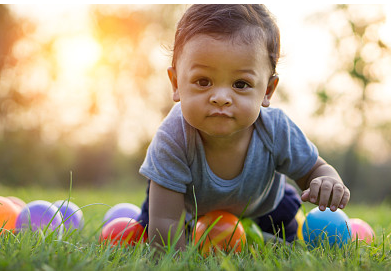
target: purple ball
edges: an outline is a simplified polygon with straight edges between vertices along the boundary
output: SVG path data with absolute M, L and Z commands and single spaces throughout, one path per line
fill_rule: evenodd
M 114 206 L 107 211 L 104 217 L 103 221 L 105 221 L 104 226 L 114 219 L 121 217 L 126 217 L 138 220 L 139 217 L 141 213 L 141 209 L 137 206 L 133 204 L 129 203 L 119 203 Z
M 84 225 L 84 219 L 82 210 L 75 204 L 74 203 L 67 200 L 59 200 L 53 203 L 55 204 L 53 205 L 60 209 L 61 215 L 62 216 L 64 225 L 66 229 L 82 229 Z
M 56 207 L 48 201 L 41 200 L 37 200 L 29 203 L 23 208 L 17 218 L 16 223 L 16 230 L 20 231 L 24 229 L 29 229 L 30 225 L 33 231 L 40 229 L 44 230 L 48 224 L 51 230 L 54 230 L 61 225 L 62 219 L 60 213 Z

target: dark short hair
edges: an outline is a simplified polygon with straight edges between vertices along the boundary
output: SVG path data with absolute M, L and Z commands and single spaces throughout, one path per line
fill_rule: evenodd
M 239 37 L 246 43 L 250 43 L 262 37 L 265 41 L 265 43 L 268 53 L 272 70 L 272 74 L 276 74 L 276 68 L 278 60 L 280 56 L 280 34 L 279 29 L 274 19 L 268 9 L 263 5 L 256 4 L 252 5 L 238 4 L 208 4 L 198 5 L 193 5 L 186 11 L 178 23 L 175 38 L 172 63 L 172 66 L 175 67 L 178 57 L 182 51 L 184 46 L 188 40 L 198 34 L 205 34 L 220 37 L 228 37 L 232 38 Z M 254 31 L 242 31 L 246 29 L 256 30 Z

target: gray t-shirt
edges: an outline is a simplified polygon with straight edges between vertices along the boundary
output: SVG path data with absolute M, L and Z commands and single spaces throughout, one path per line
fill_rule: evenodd
M 305 136 L 301 130 L 279 109 L 273 108 L 262 108 L 260 115 L 254 124 L 255 128 L 248 149 L 242 173 L 231 180 L 225 180 L 215 175 L 209 167 L 206 158 L 201 138 L 197 129 L 188 124 L 183 117 L 180 103 L 176 103 L 159 128 L 148 149 L 146 157 L 140 169 L 140 173 L 165 188 L 185 194 L 185 205 L 188 212 L 194 214 L 195 210 L 194 194 L 196 197 L 198 216 L 214 210 L 225 210 L 239 216 L 246 207 L 244 216 L 253 218 L 266 214 L 275 208 L 283 197 L 285 182 L 284 174 L 295 180 L 305 175 L 314 165 L 318 156 L 318 150 Z

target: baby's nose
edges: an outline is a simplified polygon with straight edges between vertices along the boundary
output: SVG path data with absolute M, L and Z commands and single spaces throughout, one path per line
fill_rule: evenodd
M 224 88 L 218 88 L 220 89 L 215 89 L 211 96 L 210 97 L 210 103 L 215 105 L 222 106 L 228 106 L 232 104 L 232 98 L 230 94 L 230 90 L 228 90 Z

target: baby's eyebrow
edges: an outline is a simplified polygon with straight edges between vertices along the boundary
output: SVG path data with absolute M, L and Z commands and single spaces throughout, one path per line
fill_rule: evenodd
M 237 70 L 236 71 L 236 72 L 241 73 L 246 73 L 251 74 L 255 76 L 258 74 L 253 70 L 251 69 L 239 69 Z
M 190 68 L 191 70 L 196 69 L 215 69 L 212 67 L 207 65 L 196 63 L 194 63 Z M 237 69 L 239 70 L 235 70 L 235 72 L 240 73 L 246 73 L 251 74 L 255 76 L 258 74 L 252 69 Z
M 205 69 L 213 69 L 213 68 L 207 65 L 196 63 L 194 63 L 190 68 L 191 70 L 196 69 L 200 69 L 198 68 Z
M 217 69 L 211 66 L 199 63 L 193 63 L 190 68 L 190 72 L 191 70 L 202 69 L 215 70 Z M 242 74 L 249 74 L 256 77 L 257 75 L 256 71 L 252 69 L 238 69 L 233 71 L 235 72 L 233 73 Z

